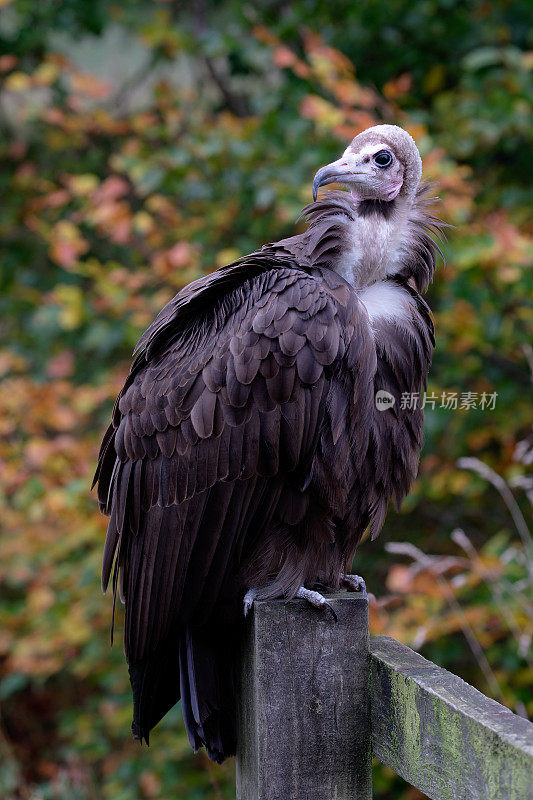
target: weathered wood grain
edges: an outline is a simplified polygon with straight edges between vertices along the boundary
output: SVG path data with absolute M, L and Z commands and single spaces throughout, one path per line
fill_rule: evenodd
M 531 800 L 533 796 L 533 725 L 482 694 L 456 676 L 428 661 L 417 653 L 389 637 L 379 636 L 370 638 L 373 752 L 384 763 L 433 800 Z
M 242 678 L 239 702 L 239 750 L 237 756 L 237 800 L 369 800 L 371 793 L 370 721 L 369 716 L 368 603 L 365 591 L 356 593 L 339 593 L 328 597 L 338 616 L 337 624 L 329 612 L 315 609 L 301 599 L 287 603 L 282 601 L 256 602 L 251 613 L 242 665 Z

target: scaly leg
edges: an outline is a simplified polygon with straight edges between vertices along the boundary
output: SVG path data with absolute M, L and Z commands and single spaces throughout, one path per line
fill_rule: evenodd
M 250 588 L 246 593 L 243 600 L 244 611 L 244 615 L 246 618 L 248 614 L 259 591 L 255 588 Z

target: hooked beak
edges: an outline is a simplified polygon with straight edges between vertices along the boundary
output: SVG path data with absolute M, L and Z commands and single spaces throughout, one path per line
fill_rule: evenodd
M 345 156 L 341 158 L 319 169 L 314 177 L 312 190 L 313 192 L 313 200 L 316 201 L 318 189 L 323 186 L 336 182 L 346 183 L 351 182 L 362 182 L 360 177 L 358 181 L 357 177 L 366 174 L 362 171 L 355 171 L 353 167 L 348 162 Z

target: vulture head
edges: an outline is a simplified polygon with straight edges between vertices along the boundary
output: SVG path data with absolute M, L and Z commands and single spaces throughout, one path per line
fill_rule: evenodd
M 313 199 L 316 200 L 318 188 L 333 183 L 347 185 L 353 195 L 359 200 L 378 200 L 390 202 L 398 196 L 408 198 L 414 196 L 420 181 L 422 170 L 421 158 L 413 138 L 403 129 L 394 125 L 385 124 L 372 127 L 355 136 L 340 158 L 318 170 L 313 180 Z

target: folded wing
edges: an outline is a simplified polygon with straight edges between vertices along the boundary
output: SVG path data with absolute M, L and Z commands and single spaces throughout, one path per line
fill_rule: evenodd
M 130 663 L 142 660 L 175 628 L 207 618 L 245 549 L 250 550 L 252 540 L 263 534 L 281 502 L 289 522 L 297 522 L 305 512 L 302 490 L 310 483 L 319 436 L 337 443 L 343 426 L 350 422 L 347 406 L 354 404 L 354 388 L 335 379 L 336 367 L 346 357 L 356 362 L 361 339 L 357 327 L 364 324 L 357 299 L 343 280 L 332 273 L 307 272 L 281 259 L 275 264 L 259 252 L 248 261 L 215 273 L 186 289 L 167 306 L 141 340 L 138 355 L 116 405 L 112 424 L 103 440 L 96 477 L 101 507 L 110 517 L 103 562 L 102 585 L 105 590 L 112 574 L 115 591 L 119 580 L 126 611 L 125 649 Z M 283 495 L 286 475 L 296 490 L 296 504 Z

